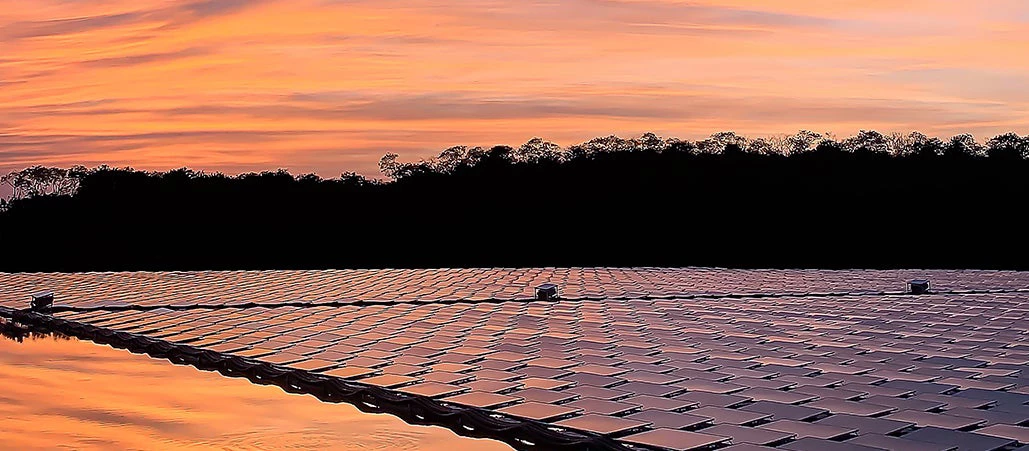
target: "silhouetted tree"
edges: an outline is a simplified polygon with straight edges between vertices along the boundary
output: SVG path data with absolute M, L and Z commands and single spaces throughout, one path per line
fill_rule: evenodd
M 400 156 L 395 153 L 386 153 L 380 160 L 378 166 L 381 173 L 392 179 L 397 179 L 402 166 L 397 160 Z
M 820 142 L 824 139 L 824 135 L 808 130 L 801 130 L 796 134 L 788 136 L 785 140 L 785 149 L 791 154 L 802 154 L 807 152 L 816 148 Z
M 889 146 L 892 151 L 893 155 L 904 157 L 912 156 L 916 154 L 918 149 L 930 138 L 917 130 L 907 134 L 899 133 L 893 133 L 888 136 Z
M 1029 154 L 1029 134 L 1025 137 L 1021 137 L 1015 133 L 1008 133 L 999 135 L 987 141 L 986 146 L 986 151 L 987 155 L 990 159 L 1011 161 L 1025 159 Z
M 562 160 L 563 149 L 556 144 L 542 139 L 538 137 L 534 137 L 522 145 L 510 155 L 514 162 L 520 163 L 537 164 L 545 162 L 554 163 L 558 162 Z
M 633 146 L 628 140 L 612 135 L 608 136 L 594 138 L 584 143 L 572 146 L 568 149 L 569 159 L 584 158 L 590 158 L 598 154 L 629 151 Z
M 892 153 L 891 140 L 879 132 L 872 130 L 860 130 L 857 135 L 846 139 L 842 142 L 842 147 L 846 150 L 855 153 L 888 154 Z
M 664 152 L 669 146 L 670 143 L 651 132 L 646 132 L 639 138 L 630 139 L 632 150 L 636 152 L 641 152 L 654 154 Z
M 666 140 L 668 144 L 663 153 L 671 155 L 677 155 L 684 156 L 693 155 L 697 153 L 696 145 L 692 142 L 687 140 L 681 140 L 677 138 L 670 138 Z
M 776 155 L 785 155 L 785 141 L 779 137 L 772 137 L 768 138 L 761 137 L 749 140 L 746 151 L 751 153 L 769 156 Z
M 971 134 L 962 134 L 952 137 L 944 148 L 944 156 L 953 159 L 965 160 L 982 156 L 984 152 L 982 145 L 977 142 Z
M 741 149 L 747 147 L 747 142 L 746 138 L 737 135 L 731 131 L 713 133 L 709 138 L 703 140 L 696 143 L 698 150 L 702 153 L 714 154 L 722 152 L 729 144 L 734 144 Z
M 451 173 L 459 167 L 469 163 L 469 150 L 467 146 L 453 146 L 442 151 L 436 159 L 436 171 L 442 173 Z
M 901 156 L 906 156 L 918 158 L 924 160 L 930 160 L 943 155 L 947 144 L 935 137 L 928 137 L 925 135 L 914 131 L 908 138 L 907 142 L 905 143 L 902 151 L 897 153 Z
M 10 201 L 40 196 L 62 196 L 74 194 L 78 188 L 80 180 L 87 170 L 82 166 L 76 166 L 68 169 L 40 166 L 33 166 L 22 170 L 12 172 L 0 177 L 0 184 L 8 185 L 12 192 Z
M 822 140 L 817 144 L 812 153 L 824 159 L 839 159 L 844 152 L 842 145 L 838 142 L 833 140 Z
M 342 173 L 339 178 L 339 182 L 342 186 L 355 189 L 378 185 L 378 181 L 369 179 L 361 175 L 354 172 L 347 171 Z

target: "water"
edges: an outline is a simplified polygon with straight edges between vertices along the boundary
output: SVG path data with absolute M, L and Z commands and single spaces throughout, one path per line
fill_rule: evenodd
M 310 396 L 287 394 L 277 387 L 255 385 L 244 379 L 231 378 L 87 342 L 52 337 L 27 338 L 23 343 L 0 337 L 0 449 L 167 449 L 171 448 L 260 450 L 267 449 L 416 450 L 511 450 L 501 442 L 460 437 L 444 428 L 409 425 L 396 417 L 363 413 L 350 405 L 323 403 Z

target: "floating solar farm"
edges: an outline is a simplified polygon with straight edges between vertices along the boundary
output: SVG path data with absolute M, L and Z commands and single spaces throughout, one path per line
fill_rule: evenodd
M 996 271 L 740 270 L 705 268 L 541 268 L 527 269 L 360 270 L 38 274 L 0 274 L 0 315 L 23 322 L 48 325 L 68 334 L 145 352 L 181 363 L 259 372 L 266 378 L 285 377 L 287 388 L 331 400 L 334 386 L 344 400 L 418 421 L 448 425 L 458 432 L 499 439 L 523 449 L 765 450 L 1004 450 L 1029 445 L 1029 311 L 1029 273 Z M 32 293 L 53 292 L 53 305 L 29 307 Z

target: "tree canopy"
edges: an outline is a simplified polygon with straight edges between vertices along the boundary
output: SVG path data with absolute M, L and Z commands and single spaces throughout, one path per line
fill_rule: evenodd
M 565 148 L 537 137 L 519 146 L 451 147 L 428 159 L 408 163 L 388 152 L 379 163 L 385 181 L 349 172 L 330 178 L 281 170 L 231 176 L 182 168 L 161 172 L 107 167 L 67 169 L 34 167 L 2 177 L 15 193 L 0 206 L 0 235 L 7 257 L 0 260 L 0 270 L 231 269 L 271 268 L 642 265 L 760 267 L 925 267 L 1029 269 L 1029 242 L 1015 209 L 1029 196 L 1029 137 L 1010 132 L 978 143 L 970 134 L 938 139 L 920 133 L 890 134 L 866 130 L 845 139 L 809 130 L 795 134 L 751 139 L 726 131 L 693 142 L 648 133 L 631 139 L 607 135 Z

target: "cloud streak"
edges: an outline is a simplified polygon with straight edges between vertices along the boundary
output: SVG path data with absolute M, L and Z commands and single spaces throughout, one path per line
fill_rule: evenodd
M 83 66 L 98 68 L 112 68 L 141 65 L 146 65 L 211 54 L 213 50 L 203 47 L 192 47 L 174 51 L 146 53 L 102 58 L 84 61 L 77 63 Z
M 134 13 L 122 13 L 124 14 L 101 15 L 97 16 L 62 19 L 16 22 L 0 27 L 0 36 L 5 40 L 12 40 L 86 32 L 103 28 L 123 25 L 137 21 L 145 15 Z
M 162 23 L 166 29 L 186 25 L 190 22 L 234 14 L 247 7 L 262 3 L 262 0 L 200 0 L 189 2 L 181 2 L 177 5 L 169 6 L 157 6 L 153 8 L 113 14 L 99 14 L 91 16 L 66 18 L 49 18 L 38 20 L 15 21 L 0 26 L 0 36 L 5 40 L 17 40 L 21 39 L 57 36 L 95 31 L 145 23 Z

